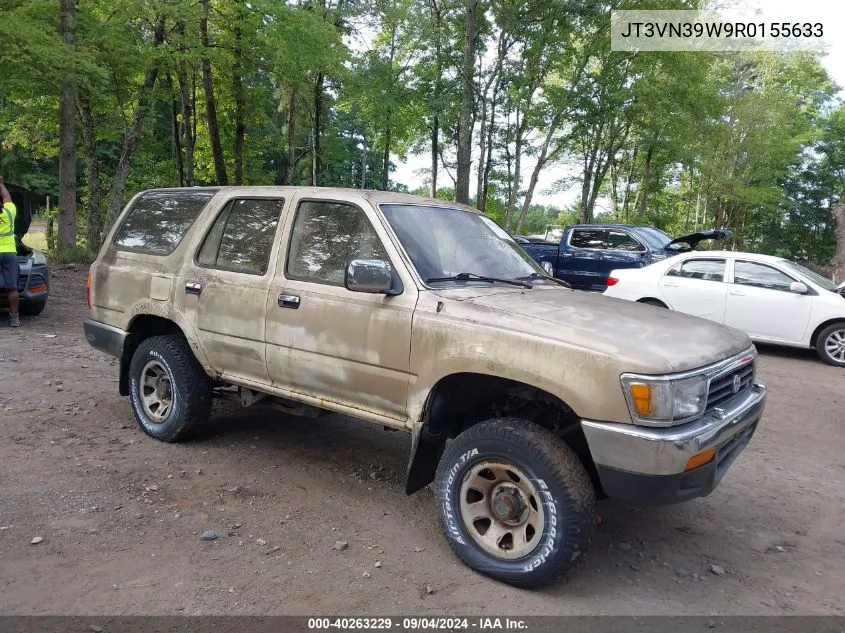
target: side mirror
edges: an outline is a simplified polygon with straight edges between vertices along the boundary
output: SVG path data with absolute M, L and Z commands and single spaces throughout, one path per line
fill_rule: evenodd
M 790 292 L 798 294 L 806 294 L 810 291 L 807 285 L 801 282 L 794 281 L 790 283 L 789 290 Z
M 392 284 L 392 270 L 390 264 L 384 261 L 375 259 L 357 259 L 351 261 L 346 269 L 344 282 L 347 289 L 351 291 L 377 294 L 390 292 Z

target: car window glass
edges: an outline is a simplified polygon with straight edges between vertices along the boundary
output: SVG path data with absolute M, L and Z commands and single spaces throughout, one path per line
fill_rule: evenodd
M 304 201 L 299 206 L 293 226 L 286 267 L 287 275 L 292 278 L 343 286 L 346 267 L 353 259 L 377 259 L 388 261 L 388 257 L 375 231 L 363 212 L 357 207 L 342 203 L 319 201 Z
M 725 266 L 725 260 L 719 259 L 692 259 L 683 262 L 672 268 L 667 274 L 670 276 L 682 277 L 686 278 L 721 282 L 724 280 Z
M 626 233 L 615 230 L 608 230 L 604 247 L 610 250 L 636 252 L 641 252 L 645 249 L 638 241 Z
M 116 249 L 164 256 L 171 254 L 175 250 L 200 213 L 217 190 L 199 190 L 197 191 L 154 191 L 146 193 L 138 200 L 126 216 L 114 235 L 113 244 Z
M 767 265 L 752 262 L 737 260 L 734 266 L 734 283 L 737 284 L 777 290 L 788 291 L 793 280 L 785 274 Z
M 285 202 L 280 199 L 235 199 L 219 215 L 207 235 L 199 252 L 197 260 L 200 265 L 238 272 L 263 275 L 268 270 L 270 255 L 277 227 Z
M 570 239 L 570 246 L 577 248 L 582 248 L 603 249 L 605 240 L 606 230 L 580 229 L 574 229 Z

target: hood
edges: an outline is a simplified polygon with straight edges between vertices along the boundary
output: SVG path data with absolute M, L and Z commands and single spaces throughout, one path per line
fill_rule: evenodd
M 712 230 L 700 231 L 678 237 L 669 242 L 664 248 L 673 252 L 685 249 L 673 248 L 673 246 L 683 244 L 688 244 L 690 249 L 694 249 L 701 241 L 708 240 L 714 240 L 721 241 L 730 238 L 733 234 L 732 230 L 728 229 L 714 229 Z
M 460 301 L 464 318 L 504 329 L 518 330 L 613 357 L 618 360 L 622 371 L 659 374 L 694 369 L 717 362 L 748 349 L 753 344 L 744 332 L 685 314 L 592 293 L 573 291 L 558 287 L 536 286 L 530 290 L 473 287 L 439 290 L 435 293 L 444 298 Z

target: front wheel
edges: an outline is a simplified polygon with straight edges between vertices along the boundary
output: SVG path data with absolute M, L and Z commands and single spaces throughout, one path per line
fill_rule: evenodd
M 826 328 L 819 334 L 816 344 L 816 350 L 821 359 L 826 363 L 834 366 L 845 367 L 845 322 L 839 322 L 831 325 Z
M 575 565 L 588 546 L 595 529 L 595 490 L 581 461 L 563 441 L 547 429 L 521 419 L 503 418 L 479 423 L 458 436 L 445 451 L 438 468 L 436 487 L 439 519 L 442 530 L 454 552 L 470 567 L 486 575 L 518 587 L 534 588 L 551 584 L 565 576 Z

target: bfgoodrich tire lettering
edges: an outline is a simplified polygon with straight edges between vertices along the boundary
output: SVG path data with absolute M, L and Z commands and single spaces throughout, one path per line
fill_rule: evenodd
M 134 353 L 130 366 L 130 399 L 136 419 L 144 432 L 162 441 L 173 442 L 185 439 L 196 426 L 209 418 L 211 407 L 211 385 L 210 380 L 196 359 L 186 340 L 179 334 L 152 337 L 142 341 Z M 151 379 L 162 386 L 158 405 L 151 408 L 143 402 L 145 395 L 149 396 L 152 390 L 149 385 Z
M 455 553 L 470 567 L 484 574 L 515 586 L 533 588 L 551 584 L 561 579 L 574 567 L 589 544 L 595 529 L 595 492 L 585 468 L 573 451 L 558 437 L 546 429 L 521 419 L 504 418 L 486 421 L 472 427 L 460 435 L 447 448 L 438 467 L 436 486 L 439 521 L 444 535 Z M 479 504 L 478 492 L 463 486 L 484 462 L 496 465 L 509 464 L 515 472 L 525 473 L 530 483 L 529 489 L 536 491 L 537 509 L 542 510 L 534 516 L 542 516 L 542 531 L 536 531 L 537 542 L 516 558 L 493 554 L 474 525 L 467 525 L 462 516 L 461 495 L 471 493 Z M 506 524 L 498 524 L 499 530 L 509 530 Z M 491 483 L 490 493 L 500 487 Z M 491 481 L 500 479 L 491 472 Z

